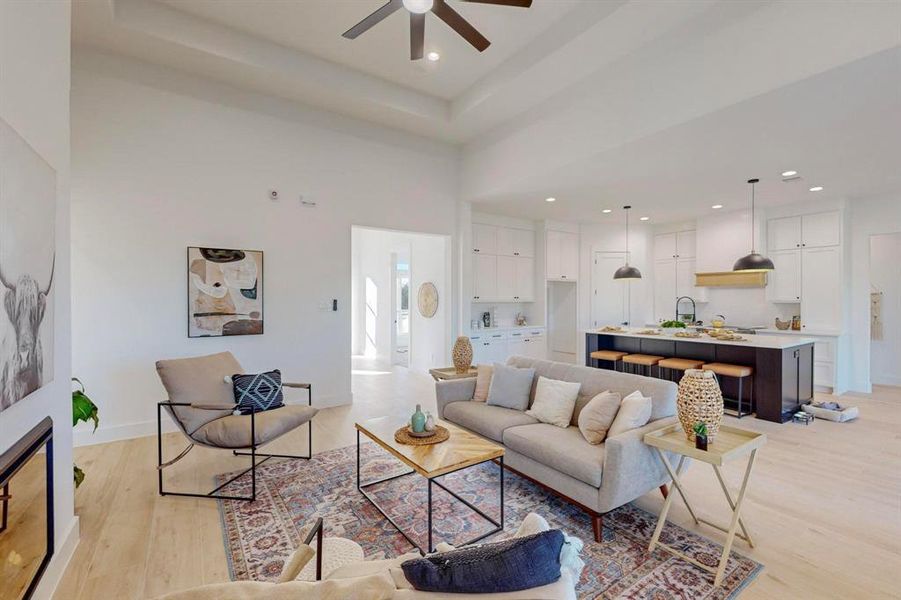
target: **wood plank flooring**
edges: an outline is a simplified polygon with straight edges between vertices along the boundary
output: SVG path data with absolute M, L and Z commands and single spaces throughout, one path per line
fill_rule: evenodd
M 901 598 L 901 388 L 882 387 L 867 397 L 843 396 L 840 402 L 859 404 L 862 416 L 855 422 L 839 424 L 819 420 L 810 425 L 778 424 L 753 419 L 727 420 L 730 424 L 767 433 L 769 443 L 760 451 L 743 513 L 757 547 L 751 550 L 738 539 L 734 549 L 766 565 L 761 575 L 742 593 L 741 598 Z M 148 437 L 76 449 L 76 459 L 88 476 L 76 493 L 76 512 L 80 517 L 81 541 L 54 598 L 58 600 L 152 598 L 166 592 L 229 579 L 217 507 L 215 501 L 157 496 L 155 438 Z M 430 376 L 354 361 L 354 405 L 322 410 L 314 421 L 314 452 L 350 445 L 355 441 L 354 421 L 387 414 L 406 419 L 418 402 L 435 413 L 434 386 Z M 167 486 L 209 490 L 212 475 L 246 464 L 226 453 L 197 448 L 168 475 Z M 686 490 L 698 512 L 722 520 L 728 511 L 712 470 L 705 465 L 693 464 L 685 476 Z M 705 526 L 695 527 L 678 499 L 669 518 L 716 541 L 723 535 Z M 306 427 L 274 445 L 273 449 L 306 448 Z M 744 464 L 738 460 L 722 469 L 732 487 L 740 481 Z M 663 500 L 657 492 L 638 499 L 637 505 L 656 514 Z M 180 434 L 165 435 L 165 451 L 170 458 L 184 447 Z M 590 520 L 586 517 L 584 531 L 572 532 L 590 541 Z

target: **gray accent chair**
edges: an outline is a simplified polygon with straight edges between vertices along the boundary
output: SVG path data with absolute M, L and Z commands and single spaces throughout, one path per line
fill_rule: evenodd
M 233 414 L 236 406 L 231 383 L 226 382 L 225 378 L 245 371 L 229 351 L 205 356 L 157 361 L 156 366 L 158 375 L 169 396 L 169 400 L 157 403 L 158 437 L 158 489 L 161 496 L 169 495 L 193 497 L 253 501 L 256 497 L 256 468 L 271 458 L 302 459 L 307 460 L 312 457 L 312 419 L 319 410 L 312 407 L 312 386 L 307 383 L 282 383 L 283 387 L 307 390 L 307 405 L 288 405 L 275 409 L 247 415 Z M 196 445 L 218 449 L 230 450 L 235 456 L 251 456 L 251 466 L 206 494 L 166 491 L 163 484 L 163 470 L 182 459 Z M 259 453 L 258 448 L 303 425 L 309 425 L 307 456 Z M 162 412 L 164 408 L 190 443 L 176 458 L 164 462 L 162 448 Z M 217 494 L 222 488 L 248 473 L 251 477 L 251 496 L 238 496 Z
M 522 411 L 472 401 L 476 379 L 470 378 L 435 382 L 439 417 L 454 423 L 505 446 L 505 467 L 531 480 L 587 512 L 591 517 L 595 542 L 602 539 L 603 515 L 657 488 L 666 496 L 670 478 L 653 449 L 643 443 L 643 436 L 647 433 L 677 422 L 676 407 L 677 385 L 668 381 L 565 363 L 515 356 L 506 361 L 509 366 L 536 369 L 529 404 L 534 402 L 538 376 L 582 384 L 570 426 L 563 428 L 541 422 Z M 577 426 L 578 416 L 584 406 L 597 394 L 607 390 L 620 393 L 623 397 L 637 390 L 653 399 L 651 421 L 645 426 L 606 439 L 601 445 L 591 445 L 585 440 Z

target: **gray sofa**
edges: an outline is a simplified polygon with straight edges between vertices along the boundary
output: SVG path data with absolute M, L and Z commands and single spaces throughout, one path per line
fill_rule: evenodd
M 534 399 L 538 376 L 582 384 L 570 427 L 564 428 L 540 422 L 524 412 L 473 401 L 475 378 L 439 381 L 435 384 L 439 417 L 505 445 L 505 466 L 548 489 L 587 512 L 592 518 L 594 539 L 600 543 L 602 534 L 602 515 L 657 488 L 666 496 L 669 478 L 655 453 L 641 441 L 647 432 L 675 423 L 677 385 L 668 381 L 571 364 L 515 356 L 506 361 L 509 366 L 534 368 L 536 372 L 530 399 L 530 406 Z M 584 438 L 576 425 L 579 412 L 595 395 L 606 390 L 618 392 L 624 396 L 638 390 L 653 400 L 651 419 L 646 426 L 608 438 L 600 445 L 591 445 Z

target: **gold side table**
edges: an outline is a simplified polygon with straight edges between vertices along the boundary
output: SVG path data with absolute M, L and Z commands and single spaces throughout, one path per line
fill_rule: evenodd
M 681 425 L 675 424 L 644 435 L 644 443 L 654 448 L 672 480 L 675 487 L 696 524 L 704 523 L 727 534 L 718 566 L 714 569 L 659 541 L 670 507 L 675 495 L 670 493 L 665 500 L 659 516 L 657 525 L 649 545 L 649 553 L 659 547 L 715 575 L 714 587 L 721 584 L 735 536 L 743 539 L 753 548 L 753 541 L 741 517 L 742 508 L 756 456 L 757 450 L 766 443 L 766 434 L 721 425 L 714 443 L 709 444 L 707 452 L 696 449 L 694 443 L 687 440 Z M 688 499 L 683 485 L 680 479 L 686 458 L 691 458 L 711 465 L 732 512 L 732 518 L 727 528 L 697 516 Z M 749 456 L 738 496 L 734 500 L 726 484 L 720 469 L 725 462 L 745 455 Z M 671 452 L 679 455 L 678 467 L 674 468 L 663 451 Z

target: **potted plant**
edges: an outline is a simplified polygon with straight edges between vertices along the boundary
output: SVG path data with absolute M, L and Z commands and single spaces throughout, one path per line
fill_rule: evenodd
M 697 449 L 707 451 L 708 447 L 708 429 L 706 423 L 698 421 L 694 426 L 693 429 L 695 436 L 695 445 Z
M 80 380 L 76 378 L 72 378 L 73 382 L 77 383 L 80 387 L 72 392 L 73 428 L 80 422 L 87 422 L 92 419 L 94 425 L 95 432 L 99 424 L 99 419 L 98 408 L 84 392 L 84 386 Z M 74 471 L 74 476 L 75 488 L 79 487 L 85 477 L 84 471 L 73 463 Z

